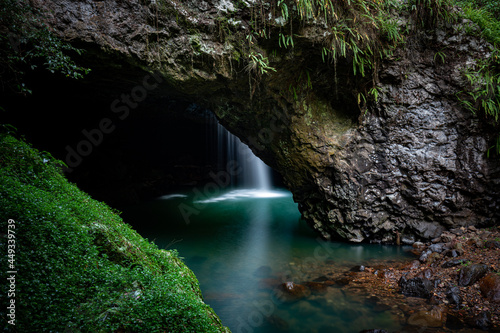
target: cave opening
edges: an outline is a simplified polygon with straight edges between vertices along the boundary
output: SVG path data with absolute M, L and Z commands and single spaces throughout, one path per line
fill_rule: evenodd
M 136 82 L 144 82 L 147 74 L 135 82 L 108 82 L 113 88 L 105 91 L 103 79 L 95 75 L 80 81 L 68 80 L 38 72 L 27 79 L 28 85 L 35 88 L 32 94 L 26 96 L 10 95 L 5 104 L 5 110 L 2 115 L 4 123 L 12 124 L 23 137 L 41 151 L 47 151 L 67 165 L 63 169 L 68 179 L 97 199 L 119 209 L 138 202 L 195 186 L 201 186 L 213 181 L 214 176 L 226 171 L 229 161 L 260 161 L 241 141 L 222 126 L 210 110 L 181 97 L 161 96 L 155 92 L 136 102 L 134 93 L 139 96 Z M 283 187 L 282 178 L 278 173 L 260 162 L 257 166 L 269 174 L 267 181 L 278 187 Z M 248 184 L 252 177 L 247 170 L 222 187 Z M 271 187 L 270 183 L 262 186 Z
M 121 210 L 123 219 L 144 237 L 153 241 L 161 249 L 177 249 L 199 280 L 205 300 L 232 331 L 275 332 L 278 326 L 290 332 L 301 332 L 311 328 L 320 330 L 340 328 L 343 332 L 357 332 L 364 328 L 382 326 L 399 329 L 398 321 L 386 312 L 377 312 L 371 305 L 353 300 L 356 295 L 340 295 L 337 288 L 328 288 L 323 295 L 299 294 L 303 285 L 318 283 L 327 273 L 332 279 L 354 265 L 361 265 L 374 258 L 406 258 L 406 253 L 390 246 L 335 243 L 322 240 L 303 220 L 290 192 L 284 190 L 279 174 L 271 170 L 272 185 L 245 178 L 245 172 L 228 172 L 228 162 L 247 160 L 254 162 L 252 152 L 241 153 L 241 143 L 214 122 L 214 115 L 205 108 L 179 96 L 152 94 L 135 107 L 124 102 L 122 94 L 132 94 L 137 81 L 125 84 L 114 82 L 110 91 L 103 90 L 104 83 L 95 85 L 91 81 L 75 82 L 39 76 L 31 83 L 38 88 L 28 98 L 10 98 L 5 114 L 7 122 L 12 124 L 38 149 L 48 151 L 68 165 L 66 176 L 93 197 Z M 113 102 L 118 99 L 120 107 L 129 106 L 128 115 L 121 120 L 126 111 L 113 112 Z M 237 176 L 230 182 L 218 177 L 223 171 Z M 362 313 L 366 320 L 353 324 L 353 313 Z M 304 312 L 302 306 L 306 301 L 315 311 Z M 289 293 L 285 288 L 296 283 L 298 288 Z M 338 258 L 342 258 L 342 265 L 331 265 Z M 316 301 L 329 306 L 314 306 Z M 255 187 L 259 192 L 247 191 Z

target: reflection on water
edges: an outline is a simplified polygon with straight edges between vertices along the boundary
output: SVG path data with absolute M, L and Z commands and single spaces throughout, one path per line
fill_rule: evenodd
M 397 320 L 390 312 L 377 310 L 358 295 L 353 295 L 336 286 L 329 287 L 319 294 L 312 293 L 291 301 L 283 298 L 275 288 L 285 281 L 299 284 L 324 278 L 325 272 L 335 269 L 345 270 L 355 265 L 367 264 L 370 260 L 386 258 L 402 258 L 405 254 L 398 247 L 364 244 L 347 244 L 322 241 L 301 219 L 296 205 L 287 191 L 237 190 L 201 200 L 189 194 L 171 194 L 124 211 L 123 218 L 145 237 L 153 241 L 161 248 L 176 248 L 198 278 L 206 302 L 212 306 L 224 324 L 234 332 L 358 332 L 363 329 L 382 328 L 395 331 L 400 328 Z M 188 224 L 180 210 L 180 206 L 192 208 Z
M 212 203 L 229 200 L 235 200 L 249 198 L 254 198 L 252 199 L 261 198 L 273 198 L 284 197 L 288 196 L 288 193 L 284 191 L 251 189 L 240 189 L 238 190 L 233 190 L 229 192 L 219 196 L 212 197 L 208 199 L 195 201 L 195 203 Z

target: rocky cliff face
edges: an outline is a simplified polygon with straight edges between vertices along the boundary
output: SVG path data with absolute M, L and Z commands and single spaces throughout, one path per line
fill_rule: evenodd
M 455 95 L 466 85 L 461 71 L 479 59 L 489 56 L 484 42 L 451 27 L 436 31 L 431 35 L 412 34 L 391 59 L 387 59 L 377 67 L 374 77 L 353 75 L 352 57 L 323 61 L 321 41 L 327 30 L 320 24 L 297 25 L 294 48 L 279 47 L 278 32 L 282 23 L 271 15 L 263 16 L 260 3 L 222 0 L 178 2 L 174 0 L 149 1 L 137 0 L 90 1 L 47 0 L 36 4 L 45 10 L 47 22 L 63 37 L 88 50 L 85 63 L 101 75 L 94 82 L 112 95 L 122 91 L 130 92 L 134 103 L 140 103 L 139 90 L 158 96 L 166 95 L 193 101 L 211 109 L 225 126 L 249 144 L 256 154 L 282 174 L 306 220 L 326 238 L 337 237 L 354 241 L 395 242 L 399 234 L 405 242 L 436 237 L 445 229 L 453 226 L 497 223 L 500 216 L 500 162 L 484 156 L 494 132 L 475 116 L 460 106 Z M 363 106 L 358 93 L 375 81 L 379 89 L 378 98 Z M 245 38 L 260 19 L 267 38 Z M 259 54 L 269 60 L 266 74 L 260 58 L 251 58 Z M 159 79 L 152 89 L 151 76 L 145 75 L 154 71 Z M 136 82 L 136 98 L 125 83 Z M 264 6 L 272 13 L 272 3 Z

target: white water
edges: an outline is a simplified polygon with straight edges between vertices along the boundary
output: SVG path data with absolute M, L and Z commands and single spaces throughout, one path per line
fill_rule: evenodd
M 225 163 L 236 163 L 240 172 L 232 177 L 231 182 L 232 190 L 220 196 L 211 198 L 207 200 L 199 201 L 201 203 L 211 203 L 229 200 L 236 200 L 250 198 L 273 198 L 286 196 L 288 192 L 273 190 L 272 185 L 271 169 L 254 154 L 249 147 L 245 144 L 237 137 L 228 131 L 219 123 L 215 120 L 217 135 L 217 154 L 218 168 L 223 169 Z
M 250 148 L 237 137 L 225 129 L 221 124 L 217 122 L 217 140 L 219 168 L 222 161 L 236 162 L 242 172 L 236 176 L 236 183 L 239 188 L 247 188 L 254 189 L 265 192 L 271 190 L 271 169 L 255 155 L 253 153 Z

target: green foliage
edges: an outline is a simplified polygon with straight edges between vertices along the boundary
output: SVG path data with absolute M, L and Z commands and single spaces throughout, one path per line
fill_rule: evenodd
M 468 68 L 463 74 L 468 81 L 470 86 L 468 90 L 464 92 L 460 92 L 457 96 L 459 100 L 467 109 L 476 114 L 480 111 L 484 113 L 484 117 L 494 126 L 500 126 L 500 50 L 495 49 L 489 59 L 484 61 L 480 61 L 473 67 Z M 488 151 L 488 156 L 490 156 L 491 151 L 495 151 L 500 156 L 500 134 L 493 145 Z
M 462 6 L 464 14 L 463 15 L 478 25 L 484 37 L 490 42 L 500 48 L 500 16 L 494 13 L 499 12 L 500 7 L 494 12 L 489 11 L 486 7 L 477 7 L 473 1 L 463 2 Z
M 250 71 L 257 71 L 261 73 L 262 74 L 267 74 L 269 70 L 274 71 L 276 71 L 276 69 L 270 66 L 269 67 L 269 62 L 268 58 L 263 56 L 261 53 L 257 53 L 253 51 L 249 54 L 250 62 L 248 69 Z
M 429 29 L 437 27 L 441 22 L 453 22 L 456 18 L 451 9 L 453 4 L 451 0 L 410 0 L 408 4 L 414 29 L 424 28 L 425 29 Z
M 396 46 L 404 40 L 403 36 L 399 28 L 398 23 L 395 19 L 391 17 L 388 13 L 384 11 L 380 11 L 378 18 L 378 21 L 382 38 L 384 38 L 392 45 Z
M 38 67 L 44 68 L 52 73 L 58 73 L 70 78 L 78 79 L 89 73 L 90 69 L 78 66 L 70 55 L 80 55 L 82 51 L 63 41 L 48 29 L 44 22 L 40 19 L 44 15 L 33 8 L 27 0 L 0 0 L 0 29 L 2 33 L 0 37 L 0 67 L 2 71 L 2 81 L 4 86 L 8 86 L 15 91 L 23 93 L 32 93 L 22 81 L 26 70 L 33 70 Z
M 476 114 L 483 112 L 486 119 L 496 128 L 500 127 L 499 114 L 500 116 L 500 44 L 500 3 L 496 0 L 464 0 L 461 4 L 463 11 L 463 16 L 478 25 L 484 38 L 493 44 L 491 56 L 485 61 L 480 61 L 473 67 L 467 69 L 464 74 L 470 85 L 469 90 L 458 94 L 459 101 L 467 108 Z M 487 150 L 487 157 L 491 156 L 493 152 L 500 157 L 500 132 L 495 139 L 493 145 Z
M 444 64 L 445 63 L 446 55 L 443 51 L 438 51 L 434 56 L 434 63 L 438 63 L 437 62 L 436 60 L 439 58 L 440 59 L 442 64 Z
M 6 232 L 8 219 L 15 220 L 16 244 L 15 267 L 18 272 L 16 283 L 16 330 L 20 332 L 225 332 L 224 328 L 212 310 L 203 302 L 197 281 L 193 274 L 182 262 L 175 251 L 161 250 L 141 237 L 120 219 L 117 213 L 101 202 L 97 202 L 68 182 L 59 171 L 58 162 L 47 153 L 41 153 L 4 132 L 0 137 L 0 228 L 2 233 Z M 2 326 L 7 327 L 5 307 L 1 309 Z M 3 237 L 0 245 L 2 253 L 7 253 L 6 241 Z M 2 290 L 8 290 L 5 278 L 1 283 Z M 7 272 L 6 261 L 2 260 L 2 271 Z

